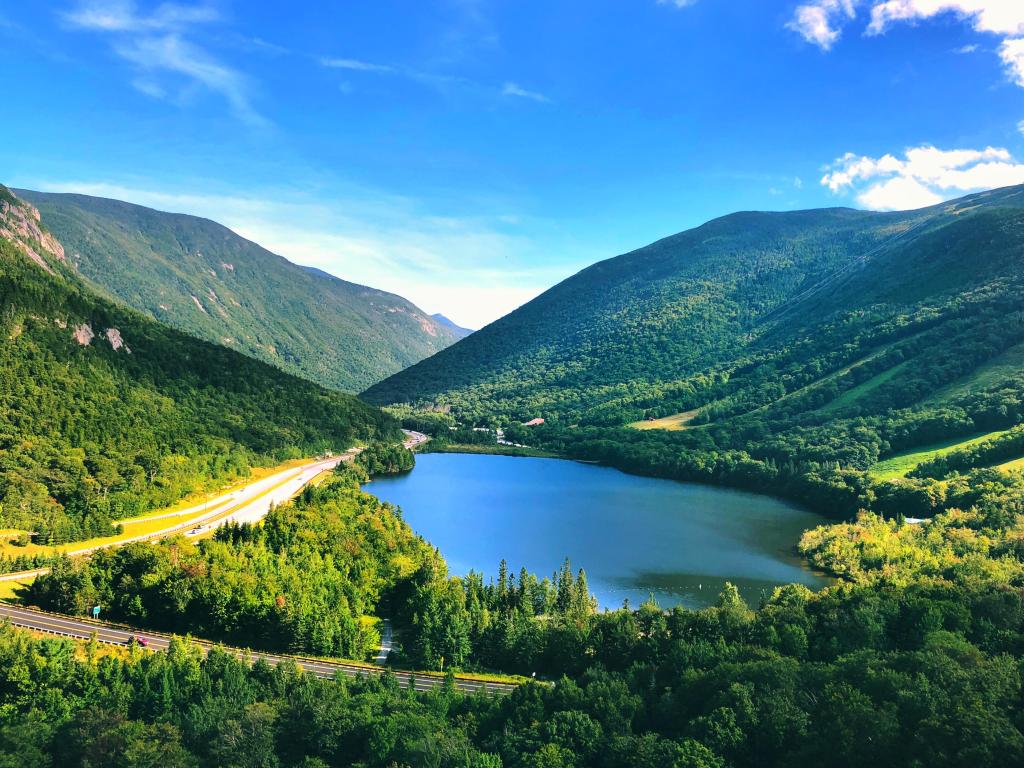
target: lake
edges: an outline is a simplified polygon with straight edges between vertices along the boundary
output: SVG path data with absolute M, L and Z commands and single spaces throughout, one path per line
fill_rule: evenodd
M 618 608 L 627 598 L 634 607 L 653 593 L 662 606 L 702 607 L 712 603 L 727 580 L 735 584 L 752 607 L 777 584 L 798 582 L 817 589 L 828 580 L 804 567 L 793 549 L 802 531 L 825 521 L 819 516 L 775 498 L 715 487 L 634 476 L 606 467 L 563 460 L 487 455 L 437 453 L 417 455 L 416 469 L 402 475 L 376 479 L 364 489 L 399 507 L 414 530 L 440 549 L 454 575 L 474 570 L 493 578 L 503 557 L 516 575 L 522 565 L 542 578 L 558 570 L 567 555 L 575 568 L 583 567 L 601 607 Z

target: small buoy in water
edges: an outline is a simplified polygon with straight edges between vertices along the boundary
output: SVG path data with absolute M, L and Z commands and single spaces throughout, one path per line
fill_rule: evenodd
M 700 582 L 698 586 L 699 590 L 703 589 L 702 588 L 702 584 Z

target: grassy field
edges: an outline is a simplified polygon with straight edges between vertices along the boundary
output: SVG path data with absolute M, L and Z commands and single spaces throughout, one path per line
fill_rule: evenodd
M 1013 347 L 974 371 L 968 376 L 957 381 L 935 392 L 925 403 L 942 402 L 951 398 L 983 390 L 1006 380 L 1019 377 L 1021 372 L 1024 368 L 1024 343 Z
M 254 469 L 248 478 L 241 479 L 217 490 L 192 494 L 171 507 L 150 512 L 145 516 L 123 523 L 123 532 L 117 535 L 53 546 L 32 544 L 17 546 L 10 540 L 18 531 L 3 531 L 4 536 L 0 536 L 0 555 L 15 557 L 19 555 L 52 555 L 64 551 L 75 551 L 91 547 L 114 544 L 140 536 L 155 533 L 166 528 L 187 523 L 206 514 L 207 510 L 202 508 L 180 517 L 169 518 L 164 515 L 199 505 L 276 473 L 300 466 L 308 460 L 299 459 L 289 461 L 277 466 Z M 275 485 L 264 492 L 261 496 L 274 490 Z M 229 514 L 233 507 L 217 517 Z M 255 499 L 249 499 L 246 504 Z
M 854 404 L 859 399 L 869 394 L 892 379 L 896 374 L 900 372 L 907 363 L 903 362 L 844 392 L 834 400 L 819 409 L 820 413 L 832 413 Z
M 13 602 L 17 596 L 16 592 L 18 588 L 23 587 L 32 581 L 30 579 L 25 581 L 4 581 L 0 582 L 0 602 Z
M 677 431 L 689 428 L 687 425 L 695 418 L 699 411 L 696 409 L 652 420 L 647 420 L 634 422 L 627 425 L 630 428 L 641 430 L 656 430 Z
M 1003 435 L 1008 430 L 1002 430 L 982 434 L 966 439 L 955 439 L 910 450 L 900 453 L 881 461 L 870 468 L 869 472 L 876 480 L 889 480 L 903 477 L 918 465 L 933 458 Z
M 998 465 L 994 468 L 1008 472 L 1013 471 L 1019 471 L 1024 470 L 1024 456 Z

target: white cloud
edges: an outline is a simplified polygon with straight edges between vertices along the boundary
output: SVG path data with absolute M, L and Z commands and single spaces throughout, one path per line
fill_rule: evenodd
M 969 20 L 976 31 L 1007 35 L 1024 34 L 1024 4 L 1015 0 L 887 0 L 883 2 L 873 2 L 870 14 L 871 18 L 868 30 L 869 34 L 880 34 L 894 22 L 929 19 L 942 14 L 951 13 Z
M 670 5 L 678 8 L 682 8 L 694 5 L 698 0 L 657 0 L 658 5 Z
M 248 80 L 243 74 L 220 61 L 197 43 L 187 37 L 193 27 L 218 21 L 220 17 L 216 9 L 208 5 L 183 5 L 164 2 L 148 14 L 140 13 L 132 0 L 82 0 L 76 8 L 61 17 L 72 27 L 107 35 L 116 54 L 133 65 L 144 77 L 135 77 L 132 83 L 137 90 L 155 98 L 169 98 L 170 88 L 158 79 L 162 76 L 164 80 L 177 78 L 189 86 L 197 86 L 223 97 L 237 117 L 252 125 L 263 125 L 267 122 L 252 105 Z M 178 89 L 180 102 L 185 89 Z
M 506 82 L 503 87 L 501 95 L 517 97 L 544 103 L 550 103 L 551 100 L 546 96 L 538 92 L 532 91 L 525 89 L 513 82 Z
M 388 65 L 384 65 L 372 63 L 354 59 L 343 58 L 321 57 L 320 62 L 324 67 L 370 72 L 379 72 L 384 73 L 394 71 L 394 68 Z
M 883 34 L 895 23 L 914 23 L 944 15 L 951 14 L 969 23 L 975 32 L 998 35 L 1002 38 L 999 48 L 999 54 L 1009 76 L 1018 85 L 1024 88 L 1024 0 L 813 0 L 797 7 L 787 27 L 799 33 L 806 40 L 827 51 L 839 40 L 842 26 L 855 18 L 859 7 L 869 6 L 869 23 L 864 33 L 871 35 Z M 956 53 L 970 53 L 979 49 L 977 44 L 969 44 L 956 49 Z
M 1023 135 L 1024 135 L 1024 120 L 1020 120 L 1017 124 L 1017 128 L 1019 132 Z
M 795 9 L 793 17 L 786 26 L 823 50 L 829 50 L 839 38 L 841 26 L 855 16 L 855 0 L 814 0 L 816 1 L 800 5 Z
M 1024 87 L 1024 38 L 1014 38 L 1004 40 L 999 50 L 1000 57 L 1006 67 L 1008 73 L 1017 85 Z
M 552 265 L 533 242 L 518 234 L 518 216 L 510 214 L 456 218 L 429 213 L 416 201 L 360 187 L 314 197 L 290 188 L 256 190 L 250 195 L 226 194 L 184 194 L 162 191 L 148 183 L 124 185 L 101 182 L 19 179 L 16 185 L 56 192 L 75 192 L 123 200 L 167 211 L 208 217 L 296 263 L 319 268 L 343 279 L 400 294 L 428 312 L 442 312 L 465 327 L 479 328 L 516 308 L 585 265 L 572 260 Z
M 965 149 L 943 150 L 927 145 L 907 150 L 902 159 L 890 154 L 875 158 L 848 153 L 834 162 L 820 181 L 834 193 L 852 191 L 861 205 L 875 210 L 905 210 L 932 205 L 970 192 L 1024 183 L 1024 164 L 1016 162 L 1007 149 L 991 147 L 979 150 Z

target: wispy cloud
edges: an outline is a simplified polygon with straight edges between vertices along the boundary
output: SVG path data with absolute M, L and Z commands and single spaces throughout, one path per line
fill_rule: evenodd
M 159 6 L 149 15 L 139 14 L 134 3 L 129 0 L 84 0 L 75 9 L 63 14 L 64 19 L 72 25 L 88 29 L 112 32 L 155 32 L 180 31 L 193 24 L 217 21 L 220 17 L 219 12 L 210 5 L 185 6 L 174 3 L 165 3 Z
M 64 22 L 71 27 L 106 35 L 110 40 L 112 50 L 121 58 L 133 65 L 136 73 L 131 82 L 136 89 L 150 97 L 185 102 L 184 95 L 190 88 L 199 87 L 222 97 L 237 117 L 250 125 L 259 126 L 266 125 L 267 121 L 252 105 L 250 81 L 241 72 L 224 63 L 193 39 L 193 33 L 198 26 L 211 24 L 221 20 L 219 12 L 211 5 L 185 5 L 164 2 L 149 13 L 140 12 L 133 0 L 82 0 L 74 9 L 62 14 Z M 172 89 L 165 81 L 177 79 L 188 87 Z
M 868 8 L 869 22 L 865 30 L 866 35 L 881 35 L 896 23 L 915 23 L 945 15 L 953 15 L 967 22 L 975 32 L 997 35 L 1002 39 L 998 51 L 1009 78 L 1018 85 L 1024 88 L 1024 3 L 1020 0 L 813 0 L 797 7 L 787 26 L 809 42 L 826 51 L 830 50 L 840 38 L 844 27 L 855 19 L 860 8 Z M 970 53 L 978 49 L 978 45 L 966 45 L 956 50 L 957 53 Z
M 889 154 L 876 158 L 848 153 L 831 164 L 820 182 L 834 193 L 853 191 L 858 202 L 865 207 L 878 210 L 904 210 L 932 205 L 970 192 L 1024 183 L 1024 163 L 1017 162 L 1005 148 L 987 147 L 981 150 L 967 149 L 943 150 L 926 145 L 906 150 L 902 158 Z
M 698 0 L 657 0 L 657 4 L 662 5 L 669 5 L 678 8 L 682 8 L 694 5 Z
M 514 82 L 506 82 L 502 89 L 502 95 L 522 98 L 542 103 L 550 103 L 551 99 L 541 93 L 523 88 Z
M 395 68 L 389 65 L 385 65 L 367 62 L 355 59 L 343 58 L 321 57 L 319 61 L 324 67 L 357 71 L 387 73 L 394 72 Z
M 395 76 L 418 82 L 442 92 L 453 87 L 468 88 L 483 92 L 494 92 L 494 87 L 483 85 L 472 79 L 459 75 L 435 73 L 401 65 L 376 63 L 354 58 L 322 56 L 316 60 L 324 67 L 362 73 Z M 542 93 L 525 89 L 514 82 L 505 82 L 500 91 L 501 95 L 522 98 L 544 103 L 551 103 L 550 99 Z M 345 86 L 351 91 L 351 84 Z

